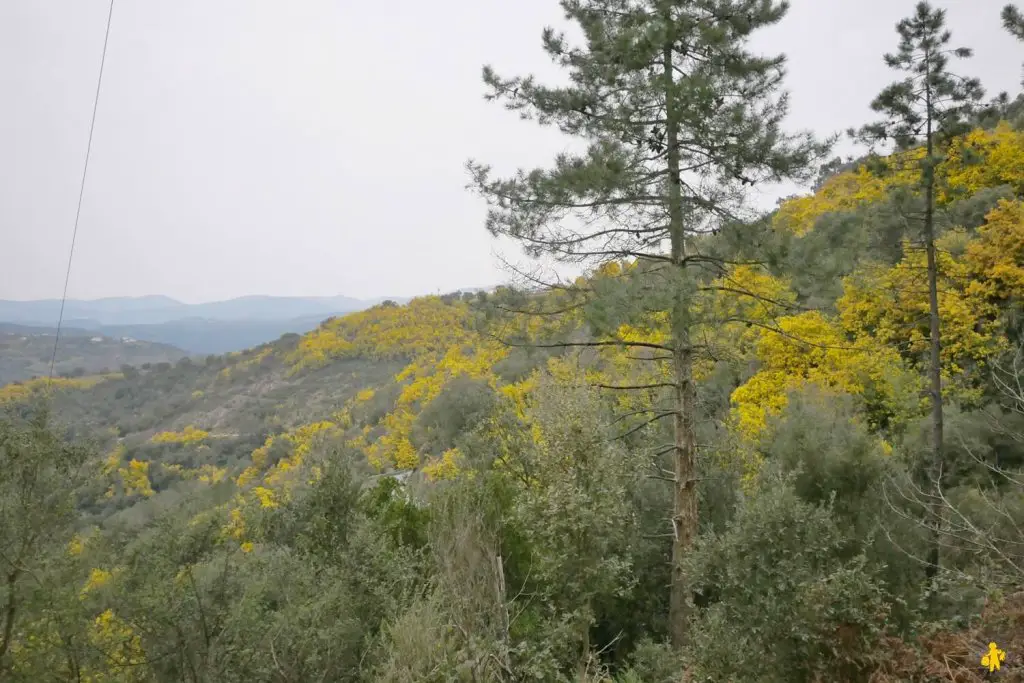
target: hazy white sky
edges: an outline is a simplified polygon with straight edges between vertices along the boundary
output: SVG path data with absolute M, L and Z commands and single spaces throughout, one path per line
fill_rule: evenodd
M 520 258 L 515 247 L 496 244 L 483 228 L 484 206 L 465 187 L 464 161 L 472 156 L 503 171 L 543 163 L 562 147 L 561 139 L 483 100 L 479 67 L 488 62 L 504 73 L 550 72 L 539 42 L 541 28 L 562 19 L 557 0 L 395 0 L 385 3 L 348 0 L 116 0 L 90 171 L 69 291 L 74 298 L 163 293 L 192 303 L 249 294 L 304 295 L 410 295 L 494 284 L 504 279 L 494 253 Z M 29 299 L 61 295 L 106 16 L 108 0 L 2 0 L 0 9 L 0 298 Z M 896 46 L 895 22 L 912 11 L 914 0 L 793 0 L 790 16 L 758 38 L 760 49 L 788 53 L 793 126 L 828 134 L 869 120 L 868 102 L 891 77 L 880 55 Z M 1019 91 L 1024 47 L 1001 30 L 998 15 L 1002 0 L 945 0 L 955 43 L 976 48 L 964 71 L 981 77 L 989 92 Z

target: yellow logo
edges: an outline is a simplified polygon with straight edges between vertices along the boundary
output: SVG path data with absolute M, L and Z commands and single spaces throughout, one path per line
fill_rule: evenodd
M 988 646 L 988 652 L 981 657 L 981 667 L 987 667 L 990 673 L 1001 668 L 1001 663 L 1005 661 L 1006 656 L 1006 652 L 998 648 L 995 642 L 990 642 Z

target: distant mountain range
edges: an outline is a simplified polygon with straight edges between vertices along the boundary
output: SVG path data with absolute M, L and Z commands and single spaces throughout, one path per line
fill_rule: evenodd
M 211 319 L 224 321 L 255 320 L 278 320 L 328 315 L 365 309 L 383 301 L 388 297 L 365 300 L 342 296 L 330 297 L 296 297 L 246 296 L 223 301 L 195 304 L 188 304 L 163 296 L 144 296 L 140 297 L 118 297 L 89 300 L 69 299 L 65 304 L 64 321 L 83 328 L 83 323 L 99 325 L 123 325 L 158 324 L 184 319 Z M 24 301 L 0 300 L 0 321 L 39 326 L 52 326 L 59 316 L 61 303 L 59 299 Z M 393 298 L 397 303 L 405 302 L 408 298 Z
M 360 299 L 348 297 L 295 297 L 247 296 L 224 301 L 196 304 L 188 304 L 163 296 L 119 297 L 90 300 L 67 300 L 64 310 L 63 329 L 89 332 L 115 339 L 127 338 L 175 346 L 191 354 L 217 354 L 244 349 L 274 340 L 287 333 L 303 333 L 313 329 L 326 318 L 368 308 L 388 298 Z M 0 321 L 38 328 L 39 333 L 53 332 L 62 302 L 57 299 L 25 301 L 0 300 Z M 390 299 L 402 304 L 408 297 L 394 297 Z

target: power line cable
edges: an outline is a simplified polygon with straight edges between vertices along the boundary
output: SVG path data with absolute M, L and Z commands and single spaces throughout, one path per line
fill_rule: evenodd
M 59 315 L 57 323 L 54 346 L 49 370 L 48 387 L 52 386 L 55 365 L 68 290 L 70 275 L 79 225 L 90 158 L 99 100 L 109 40 L 114 0 L 110 0 L 100 65 L 93 105 L 83 170 L 66 272 Z

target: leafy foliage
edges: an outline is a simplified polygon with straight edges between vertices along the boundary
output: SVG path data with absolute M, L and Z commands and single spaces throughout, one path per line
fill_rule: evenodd
M 715 587 L 716 602 L 697 618 L 691 668 L 701 678 L 769 681 L 814 680 L 821 676 L 855 679 L 874 669 L 875 649 L 885 631 L 888 608 L 885 591 L 863 556 L 855 553 L 828 504 L 815 505 L 802 501 L 784 479 L 764 486 L 761 493 L 739 507 L 736 518 L 723 534 L 705 537 L 687 563 L 689 570 Z M 740 636 L 736 624 L 744 624 Z

